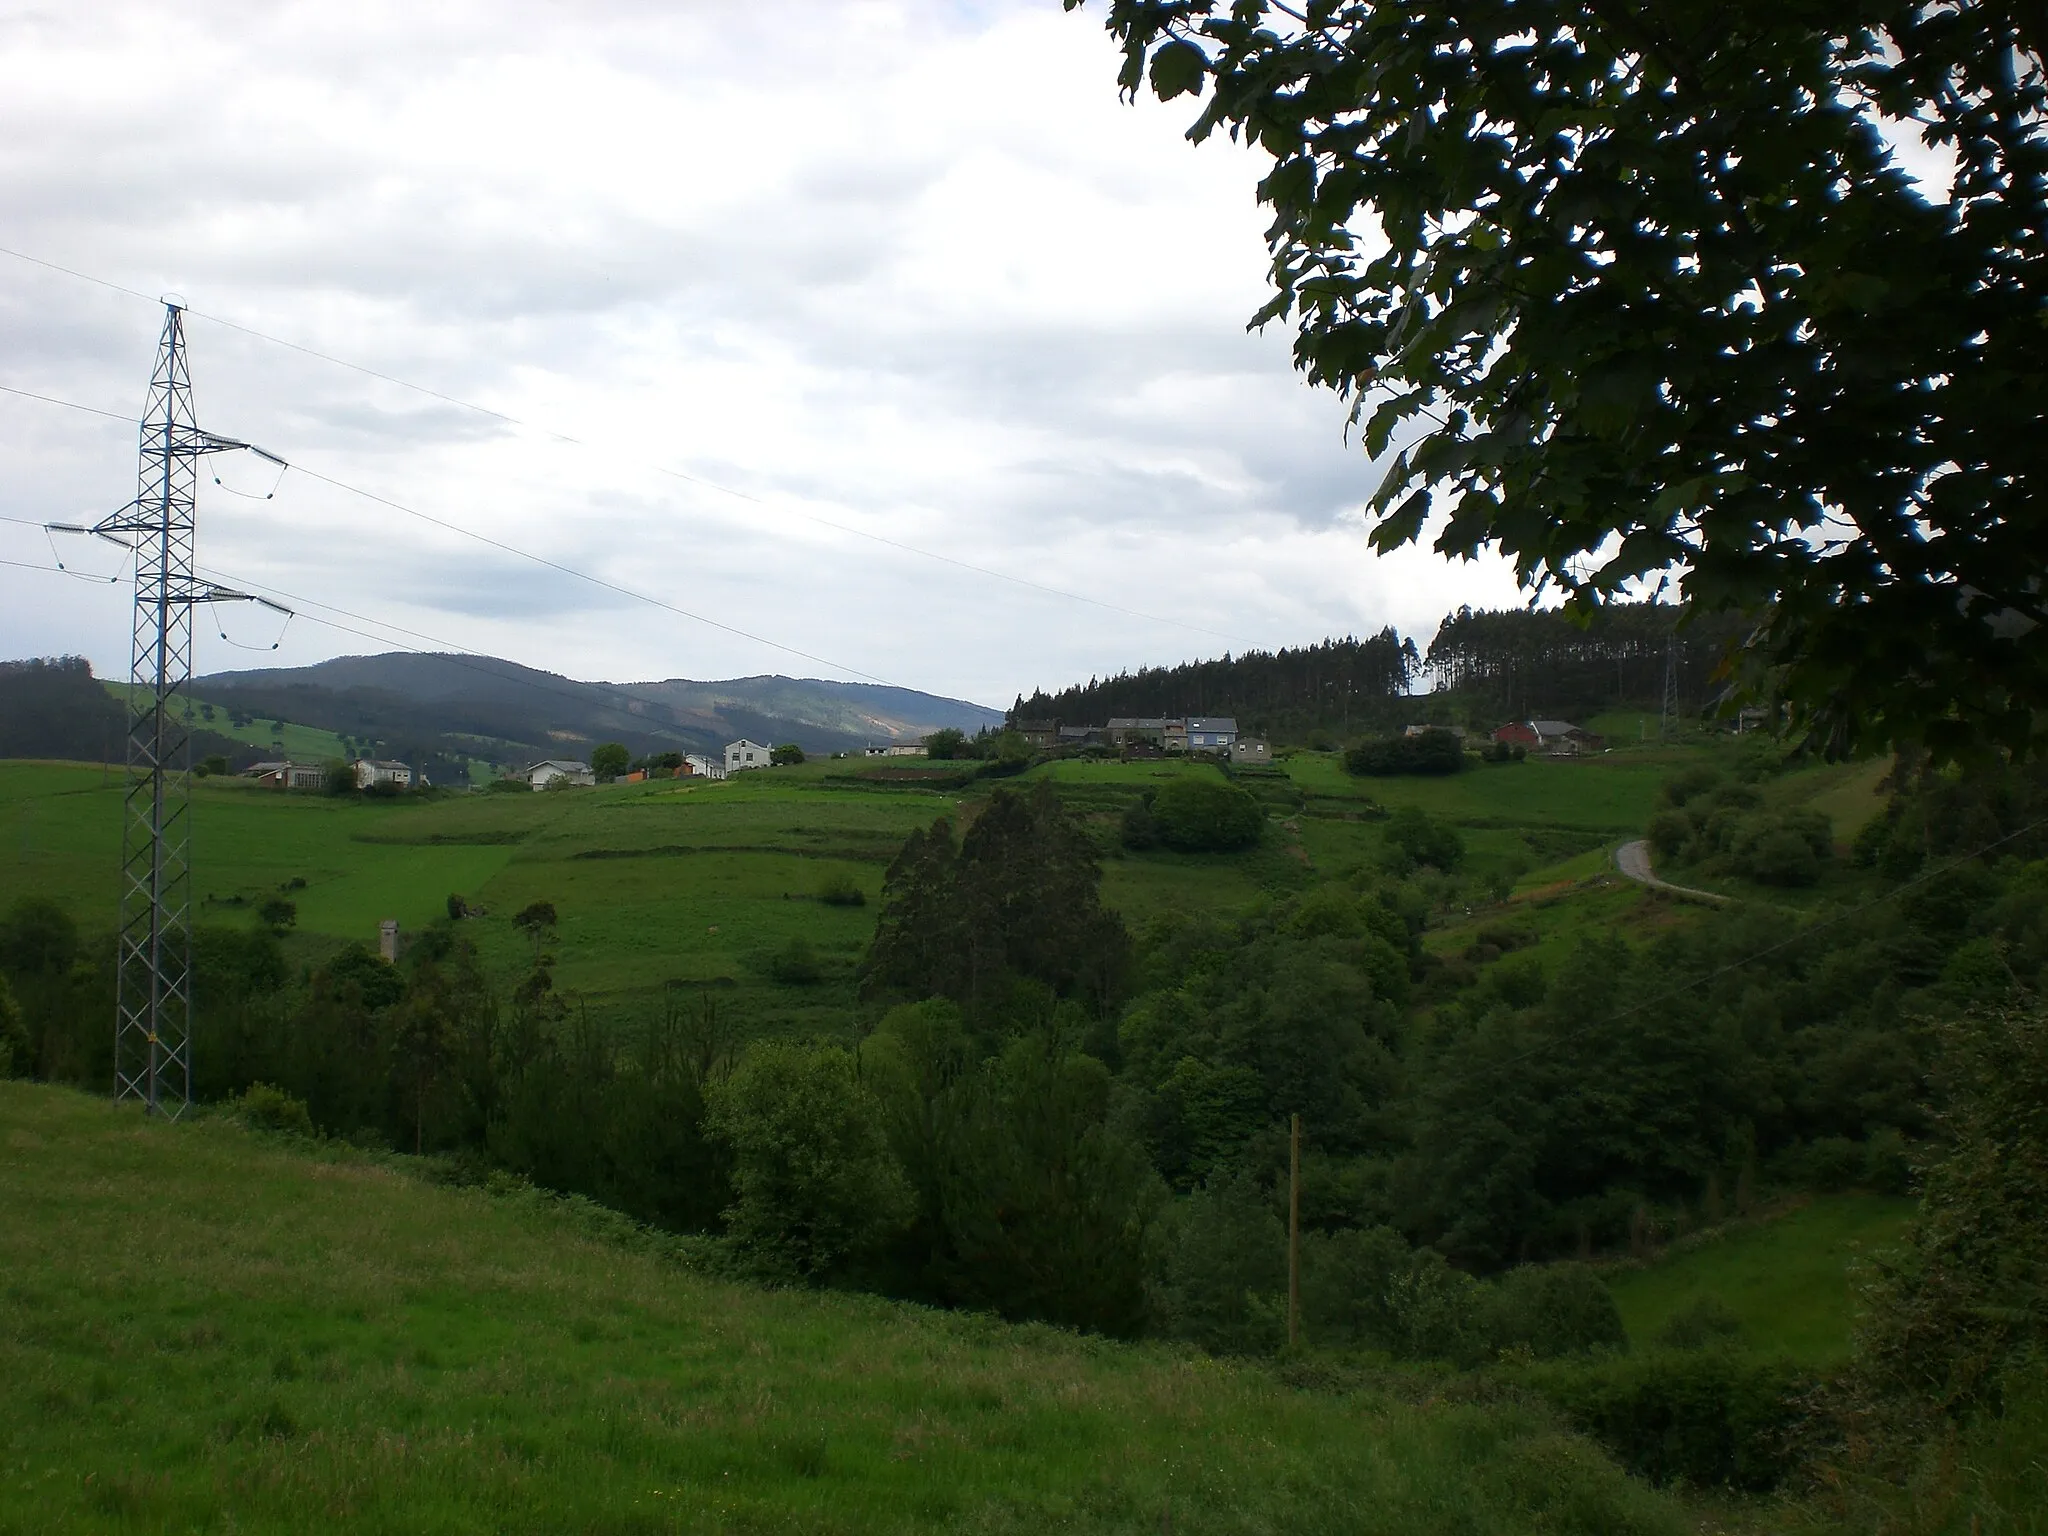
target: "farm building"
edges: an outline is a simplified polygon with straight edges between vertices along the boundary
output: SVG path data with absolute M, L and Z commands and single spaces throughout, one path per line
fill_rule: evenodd
M 708 780 L 723 780 L 726 775 L 724 766 L 720 761 L 701 754 L 684 754 L 682 766 L 678 771 L 680 776 L 702 777 Z
M 1268 765 L 1272 761 L 1269 743 L 1257 738 L 1240 737 L 1232 742 L 1229 751 L 1230 761 L 1237 764 L 1254 765 Z
M 1600 751 L 1604 746 L 1604 738 L 1565 721 L 1539 719 L 1505 724 L 1492 733 L 1492 741 L 1521 746 L 1529 751 L 1550 755 L 1573 755 Z
M 545 760 L 531 765 L 524 773 L 534 791 L 546 790 L 556 779 L 564 779 L 572 785 L 583 786 L 593 785 L 596 781 L 588 763 L 575 760 Z
M 245 770 L 242 776 L 253 779 L 261 787 L 284 790 L 318 790 L 324 788 L 326 780 L 326 770 L 322 765 L 285 761 L 258 762 Z
M 390 785 L 400 789 L 412 788 L 413 774 L 411 768 L 405 763 L 392 760 L 357 759 L 354 765 L 356 787 L 361 790 L 367 790 L 377 786 Z
M 735 772 L 768 767 L 770 762 L 771 747 L 743 738 L 726 745 L 724 749 L 724 769 L 728 775 Z

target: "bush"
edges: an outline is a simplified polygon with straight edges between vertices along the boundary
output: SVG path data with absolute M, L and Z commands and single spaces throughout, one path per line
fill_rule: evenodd
M 1402 865 L 1430 865 L 1446 873 L 1454 872 L 1462 862 L 1465 846 L 1455 827 L 1434 821 L 1418 807 L 1408 806 L 1398 811 L 1388 820 L 1384 834 L 1386 843 Z
M 795 743 L 783 743 L 772 748 L 770 754 L 770 766 L 790 766 L 802 764 L 805 760 L 803 749 Z
M 865 892 L 852 876 L 842 871 L 828 876 L 822 883 L 818 891 L 818 900 L 827 905 L 843 907 L 856 907 L 866 905 Z
M 1159 846 L 1160 832 L 1151 810 L 1154 792 L 1148 792 L 1141 798 L 1131 803 L 1124 811 L 1120 827 L 1120 841 L 1125 848 L 1135 851 L 1143 851 Z
M 1257 844 L 1264 830 L 1265 814 L 1252 794 L 1221 779 L 1193 772 L 1174 777 L 1156 793 L 1149 810 L 1163 843 L 1183 851 L 1229 851 Z
M 1490 1344 L 1497 1350 L 1525 1349 L 1541 1360 L 1605 1350 L 1627 1352 L 1627 1334 L 1613 1296 L 1596 1272 L 1582 1263 L 1523 1266 L 1508 1272 L 1490 1287 L 1481 1311 L 1482 1326 Z
M 1787 1361 L 1752 1357 L 1727 1349 L 1659 1353 L 1582 1364 L 1539 1366 L 1517 1373 L 1520 1380 L 1557 1405 L 1577 1427 L 1601 1441 L 1628 1469 L 1658 1484 L 1677 1482 L 1761 1492 L 1776 1486 L 1797 1462 L 1814 1380 Z
M 729 1234 L 737 1248 L 764 1274 L 820 1279 L 885 1242 L 905 1225 L 913 1209 L 910 1192 L 885 1136 L 879 1103 L 856 1078 L 852 1057 L 840 1049 L 758 1041 L 711 1097 L 707 1127 L 731 1149 L 734 1204 L 725 1212 Z
M 1730 1309 L 1715 1296 L 1704 1296 L 1673 1313 L 1659 1332 L 1656 1342 L 1665 1349 L 1690 1350 L 1741 1342 L 1742 1330 L 1740 1321 Z
M 1346 751 L 1344 760 L 1346 769 L 1355 775 L 1370 776 L 1422 775 L 1449 775 L 1461 771 L 1466 765 L 1462 740 L 1453 730 L 1430 728 L 1412 736 L 1406 735 L 1366 741 Z
M 272 1085 L 259 1082 L 250 1085 L 234 1104 L 234 1114 L 247 1127 L 261 1131 L 311 1136 L 314 1130 L 308 1109 L 304 1101 Z
M 820 965 L 811 945 L 804 937 L 798 934 L 768 958 L 767 971 L 770 979 L 779 984 L 794 986 L 808 986 L 819 982 L 822 973 Z
M 19 1008 L 4 975 L 0 975 L 0 1078 L 28 1075 L 33 1069 L 33 1046 Z

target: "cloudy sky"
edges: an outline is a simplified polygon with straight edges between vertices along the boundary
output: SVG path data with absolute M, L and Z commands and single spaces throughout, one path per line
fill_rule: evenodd
M 1359 516 L 1373 469 L 1345 438 L 1343 405 L 1292 374 L 1286 331 L 1244 332 L 1264 293 L 1256 157 L 1223 143 L 1186 144 L 1187 105 L 1121 104 L 1100 5 L 1067 16 L 1055 0 L 883 0 L 766 8 L 686 3 L 21 5 L 0 0 L 0 246 L 101 281 L 0 255 L 0 384 L 131 416 L 141 409 L 167 292 L 183 296 L 201 423 L 270 448 L 321 479 L 233 455 L 202 483 L 200 562 L 211 575 L 292 594 L 299 619 L 238 607 L 199 627 L 202 672 L 405 646 L 472 649 L 587 678 L 722 677 L 762 672 L 877 679 L 990 703 L 1121 668 L 1396 626 L 1425 640 L 1448 607 L 1516 600 L 1506 568 L 1369 552 Z M 132 424 L 0 393 L 0 516 L 33 521 L 97 517 L 135 493 Z M 127 670 L 127 589 L 0 564 L 0 656 L 82 652 L 107 676 Z M 53 545 L 36 526 L 0 521 L 0 559 L 48 566 Z M 119 551 L 60 539 L 66 563 L 92 574 L 118 571 Z M 667 607 L 591 584 L 511 550 L 586 572 Z

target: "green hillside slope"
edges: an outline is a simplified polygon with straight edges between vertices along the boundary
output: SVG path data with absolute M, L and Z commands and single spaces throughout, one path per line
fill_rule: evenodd
M 435 1186 L 344 1148 L 253 1136 L 220 1119 L 165 1127 L 66 1090 L 0 1083 L 0 1531 L 775 1531 L 1676 1532 L 1679 1512 L 1527 1407 L 1406 1405 L 1291 1389 L 1253 1368 L 851 1297 L 758 1291 L 694 1277 L 671 1259 L 627 1244 L 588 1208 Z

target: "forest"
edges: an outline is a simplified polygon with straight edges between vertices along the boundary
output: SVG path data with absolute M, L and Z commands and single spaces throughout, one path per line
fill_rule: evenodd
M 1671 709 L 1682 719 L 1713 717 L 1731 690 L 1750 623 L 1676 605 L 1647 602 L 1606 604 L 1582 622 L 1560 610 L 1459 610 L 1445 617 L 1424 651 L 1389 628 L 1369 640 L 1330 640 L 1314 646 L 1139 670 L 1049 694 L 1041 690 L 1013 703 L 1010 721 L 1058 719 L 1062 724 L 1102 724 L 1114 716 L 1231 715 L 1244 733 L 1323 746 L 1365 730 L 1397 729 L 1419 713 L 1437 721 L 1489 728 L 1507 719 L 1579 718 L 1610 710 L 1663 710 L 1669 681 Z M 1406 696 L 1415 681 L 1427 682 L 1431 695 L 1420 701 Z

